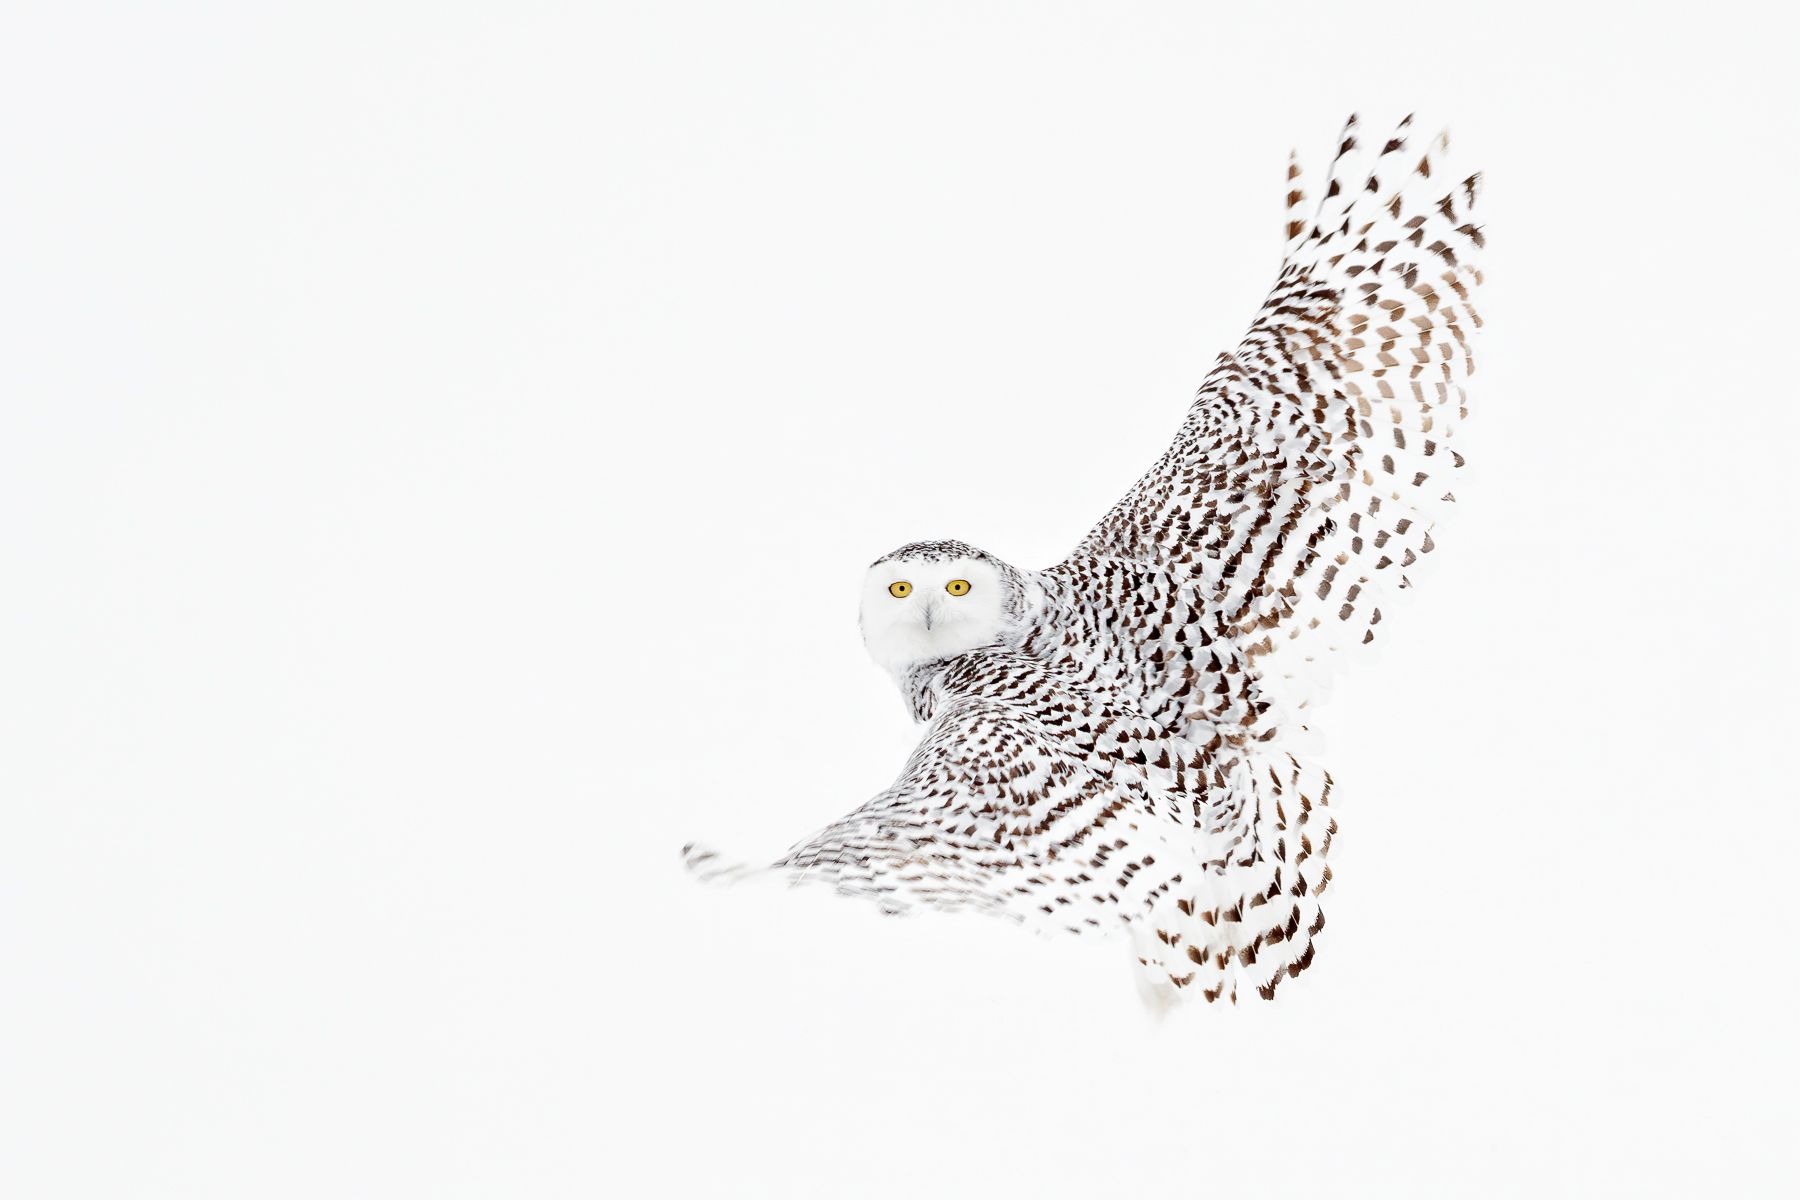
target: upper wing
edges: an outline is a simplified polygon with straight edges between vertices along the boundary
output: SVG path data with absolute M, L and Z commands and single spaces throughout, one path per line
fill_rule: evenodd
M 1413 146 L 1409 119 L 1370 157 L 1354 116 L 1350 118 L 1314 221 L 1289 220 L 1287 254 L 1277 283 L 1236 352 L 1220 356 L 1171 446 L 1081 544 L 1076 555 L 1114 555 L 1185 568 L 1205 579 L 1230 628 L 1256 659 L 1265 680 L 1311 681 L 1316 663 L 1341 648 L 1372 641 L 1385 596 L 1408 585 L 1405 570 L 1432 547 L 1432 513 L 1450 497 L 1448 475 L 1462 460 L 1447 444 L 1466 411 L 1465 383 L 1474 369 L 1469 340 L 1480 322 L 1472 305 L 1484 237 L 1470 219 L 1480 176 L 1451 181 L 1443 166 L 1448 142 L 1441 134 L 1422 149 Z M 1290 215 L 1304 198 L 1291 167 Z M 1285 699 L 1304 707 L 1305 691 L 1288 688 Z
M 1103 702 L 1029 655 L 976 651 L 948 667 L 944 702 L 896 782 L 872 800 L 795 846 L 770 868 L 797 881 L 820 881 L 896 913 L 920 909 L 980 911 L 1051 929 L 1129 935 L 1148 979 L 1161 988 L 1190 986 L 1214 1000 L 1242 981 L 1265 995 L 1311 962 L 1311 939 L 1323 925 L 1318 898 L 1329 879 L 1326 859 L 1335 827 L 1324 812 L 1330 782 L 1284 754 L 1220 756 L 1164 732 L 1148 718 Z M 688 848 L 688 865 L 707 878 L 741 874 L 705 849 Z

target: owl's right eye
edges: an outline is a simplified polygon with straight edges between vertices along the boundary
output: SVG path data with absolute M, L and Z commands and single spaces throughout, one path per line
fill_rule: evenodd
M 913 585 L 906 581 L 896 581 L 890 585 L 888 590 L 893 597 L 898 598 L 903 598 L 910 594 Z

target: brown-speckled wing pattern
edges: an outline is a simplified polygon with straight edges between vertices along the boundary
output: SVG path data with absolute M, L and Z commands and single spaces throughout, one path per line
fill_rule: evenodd
M 1368 146 L 1352 118 L 1314 217 L 1305 220 L 1297 167 L 1290 171 L 1288 250 L 1277 284 L 1241 344 L 1213 367 L 1172 444 L 1065 562 L 1042 573 L 1003 569 L 1018 635 L 1011 642 L 916 666 L 900 684 L 927 732 L 893 786 L 764 868 L 872 900 L 893 913 L 925 908 L 996 913 L 1042 928 L 1127 935 L 1146 982 L 1167 995 L 1266 996 L 1312 963 L 1333 834 L 1330 777 L 1291 749 L 1315 681 L 1347 649 L 1373 641 L 1388 602 L 1432 544 L 1432 518 L 1461 459 L 1449 445 L 1465 410 L 1483 234 L 1471 219 L 1479 178 L 1447 176 L 1443 136 L 1416 146 L 1409 122 Z M 738 874 L 709 851 L 690 846 L 688 864 L 703 877 Z M 981 555 L 958 542 L 910 546 L 911 554 Z
M 1326 812 L 1331 783 L 1322 773 L 1281 752 L 1261 747 L 1205 746 L 1180 737 L 1034 654 L 998 649 L 962 655 L 931 682 L 936 705 L 924 738 L 891 788 L 788 851 L 772 869 L 903 913 L 921 909 L 999 914 L 1039 928 L 1085 934 L 1126 932 L 1154 986 L 1235 1000 L 1240 987 L 1265 996 L 1312 962 L 1312 938 L 1324 926 L 1318 899 L 1331 875 L 1325 861 L 1335 826 Z M 741 872 L 700 847 L 688 848 L 689 865 L 703 876 Z
M 1481 323 L 1473 305 L 1485 237 L 1472 218 L 1481 180 L 1448 173 L 1445 135 L 1420 145 L 1407 119 L 1390 137 L 1370 142 L 1352 117 L 1314 219 L 1303 220 L 1299 168 L 1290 166 L 1288 253 L 1277 283 L 1237 350 L 1219 358 L 1170 447 L 1080 544 L 1077 556 L 1114 556 L 1188 569 L 1207 582 L 1213 603 L 1249 649 L 1274 692 L 1293 709 L 1305 707 L 1341 650 L 1372 642 L 1395 593 L 1411 585 L 1407 573 L 1433 546 L 1433 516 L 1451 496 L 1451 476 L 1463 460 L 1449 444 L 1467 411 L 1466 384 L 1474 368 L 1471 342 Z

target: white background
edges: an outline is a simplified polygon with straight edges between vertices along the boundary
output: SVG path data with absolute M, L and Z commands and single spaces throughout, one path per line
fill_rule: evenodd
M 11 5 L 0 61 L 0 1193 L 10 1197 L 1772 1195 L 1792 1185 L 1795 776 L 1795 115 L 1785 33 L 1726 3 L 1660 16 L 1656 6 L 818 3 Z M 1148 1018 L 1118 948 L 1036 940 L 988 922 L 888 921 L 820 894 L 702 890 L 678 871 L 677 846 L 694 836 L 749 856 L 772 853 L 885 785 L 916 736 L 854 628 L 863 565 L 904 540 L 954 535 L 1029 567 L 1056 562 L 1162 447 L 1213 355 L 1233 343 L 1275 274 L 1287 149 L 1317 164 L 1350 109 L 1452 123 L 1462 164 L 1488 172 L 1488 323 L 1459 515 L 1382 657 L 1341 686 L 1323 724 L 1342 832 L 1319 962 L 1277 1001 Z

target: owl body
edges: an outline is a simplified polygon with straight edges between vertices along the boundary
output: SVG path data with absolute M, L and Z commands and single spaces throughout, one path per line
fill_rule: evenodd
M 1484 233 L 1470 221 L 1479 176 L 1448 183 L 1443 135 L 1414 149 L 1409 118 L 1388 139 L 1365 146 L 1355 118 L 1345 129 L 1321 202 L 1305 220 L 1297 167 L 1290 168 L 1286 257 L 1274 288 L 1235 352 L 1220 356 L 1168 448 L 1060 564 L 1027 570 L 958 541 L 916 542 L 876 559 L 866 574 L 859 621 L 871 656 L 891 674 L 925 734 L 898 778 L 886 791 L 763 868 L 874 901 L 895 914 L 923 908 L 996 914 L 1039 928 L 1124 937 L 1154 995 L 1267 996 L 1312 964 L 1333 835 L 1330 777 L 1296 749 L 1306 715 L 1332 669 L 1383 629 L 1383 606 L 1412 583 L 1406 572 L 1433 548 L 1432 524 L 1461 458 L 1449 442 L 1465 417 Z M 705 877 L 737 875 L 708 850 L 687 848 L 689 865 Z
M 1233 741 L 1252 736 L 1267 712 L 1245 654 L 1224 627 L 1209 584 L 1194 573 L 1126 558 L 1076 555 L 1037 575 L 1045 600 L 1044 618 L 1023 641 L 1030 651 L 1073 670 L 1092 672 L 1097 686 L 1132 704 L 1170 733 L 1210 744 L 1215 737 Z
M 1324 816 L 1330 781 L 1301 758 L 1258 741 L 1257 724 L 1266 714 L 1246 654 L 1225 633 L 1197 580 L 1131 560 L 1082 557 L 1045 572 L 1019 571 L 961 543 L 925 543 L 903 548 L 872 568 L 880 579 L 937 560 L 957 579 L 988 561 L 1018 594 L 1003 606 L 1011 616 L 989 647 L 913 663 L 898 682 L 926 734 L 902 778 L 889 793 L 778 861 L 775 868 L 880 902 L 887 911 L 976 909 L 1045 929 L 1079 933 L 1125 930 L 1154 987 L 1231 995 L 1243 982 L 1270 996 L 1289 966 L 1310 964 L 1334 823 Z

